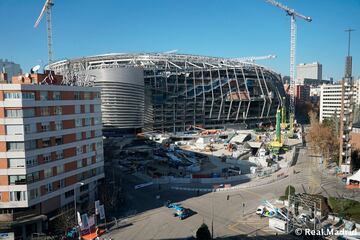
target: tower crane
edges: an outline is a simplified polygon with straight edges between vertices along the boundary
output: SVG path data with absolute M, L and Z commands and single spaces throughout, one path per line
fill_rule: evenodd
M 41 11 L 41 12 L 34 25 L 34 28 L 38 28 L 37 27 L 42 19 L 43 16 L 46 11 L 47 34 L 48 46 L 48 61 L 49 67 L 52 62 L 53 58 L 52 43 L 52 25 L 51 14 L 51 10 L 54 4 L 53 5 L 53 0 L 46 0 L 46 1 Z
M 245 62 L 249 62 L 253 63 L 258 60 L 263 60 L 272 59 L 276 58 L 276 55 L 268 55 L 264 56 L 257 56 L 245 57 L 237 58 L 233 58 L 230 60 Z
M 273 0 L 267 0 L 265 1 L 283 10 L 287 13 L 287 15 L 291 17 L 291 28 L 290 34 L 291 32 L 290 43 L 290 90 L 289 88 L 290 98 L 289 115 L 290 133 L 294 132 L 293 131 L 293 126 L 295 115 L 295 98 L 294 94 L 295 82 L 295 64 L 296 42 L 296 17 L 298 17 L 308 22 L 312 21 L 311 17 L 305 16 L 295 11 L 295 10 L 281 4 Z

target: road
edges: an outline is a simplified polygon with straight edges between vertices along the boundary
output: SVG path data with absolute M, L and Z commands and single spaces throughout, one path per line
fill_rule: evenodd
M 245 235 L 252 236 L 256 239 L 260 239 L 265 235 L 267 240 L 272 237 L 275 239 L 282 239 L 275 232 L 267 228 L 268 223 L 266 218 L 261 219 L 253 214 L 256 208 L 264 200 L 276 199 L 280 196 L 284 194 L 285 189 L 289 184 L 294 186 L 297 192 L 322 193 L 326 196 L 330 195 L 334 197 L 338 195 L 360 200 L 360 191 L 355 192 L 345 189 L 343 184 L 335 177 L 326 174 L 318 168 L 317 159 L 313 157 L 308 156 L 305 148 L 300 150 L 297 164 L 288 171 L 288 177 L 266 185 L 233 191 L 215 192 L 210 192 L 197 196 L 197 191 L 183 191 L 173 190 L 168 187 L 164 186 L 160 189 L 156 186 L 147 187 L 142 189 L 134 190 L 133 186 L 142 180 L 135 180 L 130 176 L 125 176 L 129 181 L 126 188 L 129 198 L 130 204 L 127 210 L 136 210 L 138 214 L 123 221 L 129 225 L 112 231 L 107 235 L 115 239 L 183 239 L 187 237 L 196 235 L 196 231 L 202 223 L 206 223 L 209 227 L 213 226 L 214 238 L 225 239 L 232 237 Z M 170 200 L 175 202 L 179 202 L 184 206 L 192 209 L 198 213 L 184 220 L 173 217 L 173 210 L 162 206 L 165 200 Z M 280 236 L 284 239 L 292 239 L 292 236 Z M 157 195 L 161 199 L 156 199 Z

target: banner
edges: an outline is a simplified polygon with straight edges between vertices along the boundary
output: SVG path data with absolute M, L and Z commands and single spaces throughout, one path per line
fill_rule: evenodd
M 88 229 L 89 227 L 89 221 L 88 216 L 87 214 L 83 214 L 81 217 L 82 221 L 83 224 L 81 228 L 84 229 Z
M 95 214 L 98 215 L 99 215 L 99 211 L 100 201 L 98 200 L 96 201 L 95 202 Z
M 81 228 L 82 227 L 82 223 L 81 216 L 79 212 L 77 212 L 77 218 L 78 224 Z
M 95 215 L 93 215 L 89 217 L 88 222 L 90 228 L 95 225 Z
M 105 219 L 105 214 L 104 205 L 100 205 L 99 208 L 99 212 L 100 218 L 101 220 Z

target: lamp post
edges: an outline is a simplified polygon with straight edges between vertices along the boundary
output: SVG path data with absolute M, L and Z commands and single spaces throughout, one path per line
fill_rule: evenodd
M 77 227 L 79 227 L 77 221 L 77 205 L 76 190 L 77 186 L 82 186 L 85 184 L 82 182 L 76 182 L 78 183 L 74 184 L 74 202 L 75 218 L 75 223 Z M 79 231 L 79 239 L 81 239 L 80 232 L 80 228 Z

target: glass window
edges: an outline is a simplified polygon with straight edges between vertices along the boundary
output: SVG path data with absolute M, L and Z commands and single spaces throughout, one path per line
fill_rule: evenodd
M 75 105 L 75 114 L 77 114 L 81 113 L 81 105 Z
M 21 118 L 23 115 L 23 113 L 21 109 L 6 109 L 5 112 L 5 116 L 9 118 Z
M 59 165 L 61 166 L 57 166 L 57 173 L 58 175 L 64 172 L 64 165 Z
M 24 149 L 24 142 L 9 142 L 5 143 L 7 144 L 7 151 L 23 151 Z
M 63 122 L 61 121 L 57 121 L 56 123 L 55 121 L 55 126 L 56 130 L 62 130 L 63 128 Z
M 37 142 L 35 141 L 37 140 L 27 140 L 29 141 L 25 141 L 25 149 L 28 150 L 36 149 Z
M 74 95 L 75 100 L 80 100 L 81 98 L 80 92 L 75 92 Z
M 6 135 L 22 135 L 24 134 L 24 130 L 23 125 L 6 125 Z
M 53 94 L 53 100 L 61 100 L 61 93 L 58 91 L 54 91 Z
M 57 115 L 61 115 L 62 113 L 62 107 L 60 106 L 56 106 L 55 109 L 55 114 Z
M 22 92 L 5 92 L 4 95 L 4 99 L 20 99 L 22 94 L 20 93 Z
M 59 151 L 57 151 L 56 154 L 56 158 L 57 160 L 62 159 L 63 159 L 63 151 L 61 150 Z
M 37 131 L 36 127 L 37 126 L 33 123 L 29 124 L 25 124 L 24 127 L 25 133 L 35 133 Z
M 82 132 L 77 132 L 76 135 L 76 140 L 79 141 L 77 140 L 82 140 Z
M 84 105 L 85 111 L 85 113 L 89 113 L 90 111 L 90 105 Z
M 25 99 L 35 99 L 35 95 L 34 92 L 22 92 L 22 98 Z
M 81 168 L 83 164 L 82 165 L 82 160 L 78 160 L 77 163 L 77 168 Z
M 42 140 L 43 146 L 43 147 L 47 147 L 51 146 L 51 142 L 50 138 L 46 138 Z
M 37 157 L 38 156 L 33 156 L 31 157 L 27 157 L 26 160 L 26 165 L 29 167 L 34 166 L 38 164 Z
M 46 91 L 41 91 L 40 94 L 40 100 L 48 100 L 48 92 Z
M 52 161 L 51 160 L 51 154 L 44 154 L 43 157 L 45 163 Z
M 40 107 L 40 112 L 41 116 L 46 116 L 50 115 L 49 107 Z
M 52 168 L 47 168 L 45 169 L 44 170 L 44 177 L 47 178 L 51 177 L 52 175 Z
M 45 191 L 48 193 L 53 191 L 52 183 L 49 183 L 45 185 Z
M 97 154 L 99 155 L 96 155 L 96 162 L 100 162 L 103 161 L 103 156 L 101 154 Z
M 39 191 L 40 193 L 39 188 L 36 188 L 34 189 L 29 190 L 29 199 L 31 200 L 36 198 L 39 197 Z
M 77 155 L 84 153 L 83 152 L 83 147 L 81 146 L 77 146 L 76 149 Z
M 92 138 L 91 137 L 91 131 L 87 131 L 86 134 L 86 139 Z
M 42 123 L 41 124 L 41 128 L 43 132 L 50 131 L 50 123 L 48 122 L 44 122 Z
M 10 175 L 9 177 L 9 181 L 10 185 L 22 185 L 26 184 L 26 176 L 24 175 Z
M 70 191 L 65 192 L 65 198 L 68 198 L 74 196 L 74 190 L 70 190 Z
M 87 162 L 87 166 L 91 165 L 92 163 L 92 161 L 90 160 L 92 160 L 90 156 L 88 159 L 87 157 L 87 161 L 85 162 Z
M 101 105 L 100 104 L 96 104 L 95 106 L 94 104 L 94 112 L 101 112 Z
M 91 100 L 91 92 L 84 92 L 84 100 Z
M 10 201 L 26 201 L 26 192 L 24 191 L 14 191 L 10 192 Z
M 94 120 L 94 124 L 96 125 L 101 124 L 101 118 L 99 117 L 95 117 Z
M 25 159 L 10 158 L 11 159 L 8 159 L 10 169 L 11 168 L 24 168 L 25 166 Z
M 24 109 L 23 110 L 23 117 L 34 117 L 35 115 L 35 109 L 33 108 L 26 108 Z
M 39 180 L 39 172 L 35 172 L 27 174 L 27 182 L 30 183 L 35 182 Z
M 75 124 L 76 127 L 81 127 L 82 125 L 82 119 L 81 118 L 77 118 Z
M 59 145 L 63 144 L 63 138 L 61 137 L 56 137 L 55 140 L 55 145 Z

